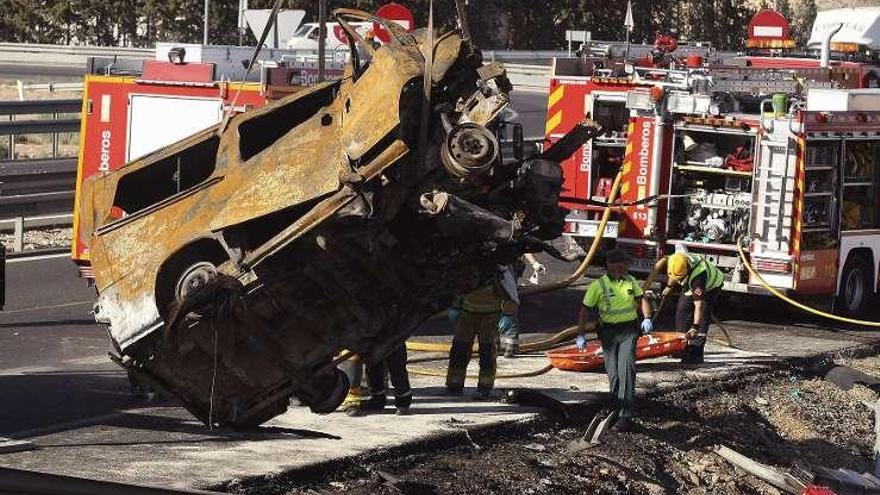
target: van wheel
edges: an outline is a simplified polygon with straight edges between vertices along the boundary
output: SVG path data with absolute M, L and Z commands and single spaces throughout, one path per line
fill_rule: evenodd
M 839 313 L 848 316 L 858 317 L 864 315 L 874 294 L 871 279 L 872 270 L 864 257 L 857 255 L 849 259 L 845 264 L 841 280 L 836 306 Z
M 191 265 L 182 272 L 175 285 L 174 297 L 178 303 L 182 303 L 188 295 L 204 286 L 217 277 L 217 268 L 211 261 L 200 261 Z

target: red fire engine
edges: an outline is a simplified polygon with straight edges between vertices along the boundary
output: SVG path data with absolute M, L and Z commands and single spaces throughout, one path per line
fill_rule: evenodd
M 727 291 L 767 293 L 758 279 L 751 275 L 737 255 L 737 242 L 743 238 L 751 263 L 770 286 L 797 296 L 832 296 L 837 311 L 857 315 L 866 308 L 880 276 L 880 115 L 879 92 L 864 87 L 876 86 L 878 64 L 871 54 L 875 47 L 843 42 L 839 51 L 826 35 L 821 59 L 808 58 L 813 52 L 795 52 L 782 17 L 763 12 L 750 25 L 750 55 L 728 57 L 710 52 L 678 54 L 668 49 L 668 40 L 657 44 L 647 56 L 598 60 L 588 57 L 555 62 L 548 103 L 546 139 L 550 145 L 586 114 L 603 124 L 609 133 L 566 162 L 563 204 L 571 210 L 566 229 L 568 238 L 584 246 L 596 235 L 601 201 L 608 197 L 614 176 L 622 169 L 619 201 L 629 203 L 661 196 L 656 202 L 619 207 L 603 236 L 632 254 L 635 272 L 648 272 L 659 257 L 681 247 L 715 261 L 725 271 Z

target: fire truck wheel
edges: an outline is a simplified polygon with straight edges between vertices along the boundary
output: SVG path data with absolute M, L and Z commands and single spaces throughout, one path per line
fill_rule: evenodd
M 844 267 L 836 305 L 839 312 L 845 315 L 857 317 L 863 315 L 868 306 L 873 295 L 873 290 L 871 286 L 871 270 L 870 265 L 863 256 L 855 255 L 849 258 Z

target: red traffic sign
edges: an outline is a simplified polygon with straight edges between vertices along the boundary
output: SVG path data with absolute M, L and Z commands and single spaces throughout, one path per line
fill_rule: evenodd
M 756 13 L 751 20 L 748 27 L 748 36 L 750 40 L 765 40 L 763 41 L 776 40 L 780 41 L 790 39 L 789 28 L 789 24 L 783 15 L 776 11 L 767 9 Z
M 412 31 L 415 26 L 415 20 L 412 12 L 406 7 L 397 3 L 391 2 L 380 7 L 376 12 L 376 16 L 396 23 L 407 31 Z M 376 37 L 384 43 L 388 43 L 392 40 L 391 35 L 385 27 L 378 23 L 374 23 L 374 30 Z

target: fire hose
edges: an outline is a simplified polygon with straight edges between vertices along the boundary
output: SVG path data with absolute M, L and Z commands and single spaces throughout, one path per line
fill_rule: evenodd
M 741 238 L 737 242 L 737 248 L 739 256 L 745 266 L 751 275 L 755 277 L 763 287 L 776 297 L 793 306 L 812 314 L 833 320 L 846 323 L 876 327 L 880 327 L 880 322 L 848 318 L 821 311 L 801 303 L 790 298 L 775 288 L 771 287 L 756 270 L 746 258 L 742 245 Z

